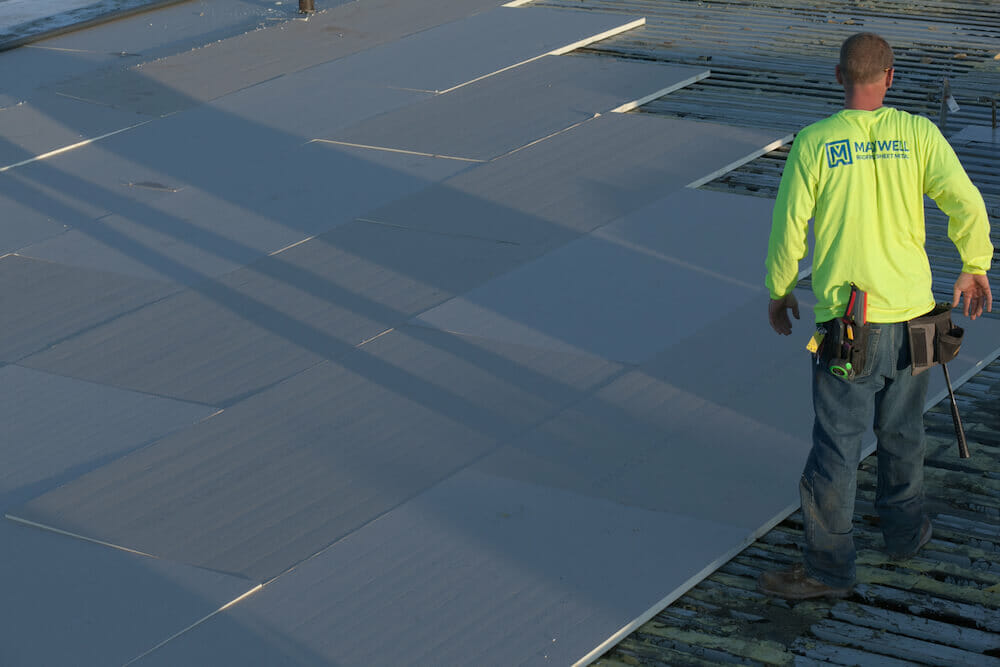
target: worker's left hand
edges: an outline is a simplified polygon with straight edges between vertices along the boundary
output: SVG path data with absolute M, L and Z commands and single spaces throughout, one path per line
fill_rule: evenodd
M 979 275 L 962 272 L 955 282 L 953 296 L 952 307 L 956 307 L 964 300 L 963 314 L 974 320 L 980 316 L 984 309 L 988 312 L 992 312 L 992 295 L 987 275 Z
M 795 319 L 799 319 L 799 308 L 797 299 L 793 293 L 789 293 L 780 299 L 771 299 L 769 303 L 768 313 L 770 325 L 779 335 L 790 335 L 792 329 L 792 325 L 787 312 L 790 309 Z

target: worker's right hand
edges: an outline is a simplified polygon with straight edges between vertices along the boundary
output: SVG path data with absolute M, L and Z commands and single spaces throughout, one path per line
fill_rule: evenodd
M 988 312 L 992 312 L 992 296 L 987 276 L 983 274 L 974 274 L 962 272 L 955 283 L 953 296 L 952 307 L 957 307 L 964 296 L 964 303 L 963 314 L 974 320 L 980 316 L 984 309 Z
M 770 323 L 773 329 L 780 335 L 790 335 L 792 329 L 792 325 L 787 312 L 790 308 L 795 319 L 799 319 L 799 309 L 797 299 L 793 293 L 789 293 L 780 299 L 771 299 L 769 303 L 768 314 Z

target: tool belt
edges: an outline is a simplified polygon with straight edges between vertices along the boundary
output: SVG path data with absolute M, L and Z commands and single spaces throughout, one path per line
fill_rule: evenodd
M 819 349 L 817 363 L 834 375 L 846 381 L 851 381 L 863 373 L 866 367 L 868 341 L 871 325 L 855 325 L 842 318 L 837 318 L 820 324 L 820 330 L 823 334 L 823 341 Z
M 907 322 L 912 365 L 912 374 L 917 375 L 938 364 L 946 364 L 958 355 L 965 329 L 954 325 L 951 319 L 952 304 L 948 303 L 938 303 L 930 312 Z
M 822 342 L 818 348 L 817 363 L 828 370 L 832 374 L 846 381 L 852 381 L 866 371 L 868 340 L 871 327 L 867 320 L 867 294 L 851 282 L 851 294 L 844 316 L 822 323 L 818 331 L 822 336 Z

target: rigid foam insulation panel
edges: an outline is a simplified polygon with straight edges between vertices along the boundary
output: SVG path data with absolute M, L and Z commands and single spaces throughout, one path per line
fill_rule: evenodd
M 198 622 L 257 587 L 254 583 L 240 578 L 116 550 L 0 520 L 0 556 L 4 563 L 0 583 L 4 591 L 4 603 L 0 607 L 0 620 L 4 628 L 4 640 L 0 649 L 0 664 L 39 667 L 50 665 L 120 665 Z
M 430 97 L 432 93 L 391 88 L 356 80 L 353 70 L 340 60 L 285 75 L 227 95 L 207 103 L 206 108 L 223 117 L 232 117 L 259 126 L 259 131 L 278 132 L 294 136 L 301 141 L 327 136 L 372 117 Z M 294 109 L 289 108 L 289 99 L 296 100 Z
M 213 408 L 149 396 L 39 372 L 13 365 L 0 367 L 0 412 L 5 426 L 5 447 L 0 449 L 0 509 L 6 510 L 35 496 L 43 489 L 49 490 L 86 472 L 172 432 L 189 426 L 215 413 Z
M 14 170 L 4 173 L 0 179 L 0 214 L 4 222 L 0 230 L 0 255 L 18 250 L 34 243 L 57 236 L 73 226 L 87 222 L 107 213 L 105 208 L 62 191 L 47 180 L 38 180 Z
M 26 356 L 166 297 L 179 289 L 165 284 L 133 279 L 101 271 L 80 269 L 8 254 L 0 259 L 0 312 L 4 312 L 4 325 L 0 330 L 0 361 L 15 362 Z
M 325 26 L 286 23 L 133 68 L 85 75 L 57 86 L 57 92 L 116 108 L 161 116 L 182 110 L 285 74 L 346 57 L 359 80 L 380 85 L 421 90 L 443 90 L 576 43 L 581 44 L 637 25 L 638 17 L 548 9 L 515 9 L 498 7 L 478 14 L 466 3 L 444 7 L 421 7 L 423 14 L 392 1 L 393 10 L 386 10 L 382 3 L 354 3 L 333 9 L 315 18 Z
M 656 97 L 708 76 L 707 69 L 612 59 L 565 56 L 548 56 L 448 92 L 369 119 L 335 134 L 319 137 L 349 143 L 482 160 L 492 159 L 549 136 L 595 116 L 651 96 Z
M 459 333 L 573 352 L 581 352 L 630 364 L 640 363 L 746 302 L 764 296 L 763 270 L 773 202 L 767 199 L 684 189 L 607 225 L 490 282 L 416 317 L 416 323 Z
M 550 250 L 714 173 L 727 171 L 785 142 L 788 138 L 777 132 L 740 128 L 639 114 L 606 114 L 503 158 L 477 167 L 364 215 L 375 221 L 434 231 L 495 239 Z
M 11 166 L 50 152 L 81 143 L 135 125 L 149 119 L 134 113 L 100 106 L 48 93 L 33 95 L 30 100 L 0 109 L 0 170 L 8 170 Z
M 211 614 L 255 586 L 247 580 L 141 556 L 0 520 L 0 556 L 5 564 L 0 577 L 5 602 L 0 607 L 0 621 L 5 629 L 0 654 L 0 664 L 31 667 L 58 664 L 93 665 L 119 664 Z M 4 426 L 0 455 L 0 513 L 168 434 L 183 429 L 211 416 L 214 410 L 202 406 L 172 401 L 6 365 L 0 368 L 0 417 Z
M 20 248 L 22 254 L 42 259 L 188 285 L 238 269 L 261 257 L 350 221 L 362 213 L 444 179 L 468 167 L 468 163 L 395 153 L 390 153 L 276 138 L 271 144 L 258 135 L 258 148 L 247 146 L 254 134 L 253 127 L 228 128 L 200 142 L 209 151 L 196 161 L 198 132 L 211 125 L 191 121 L 200 109 L 173 119 L 63 155 L 13 171 L 18 178 L 59 188 L 72 203 L 84 202 L 113 212 L 91 221 L 80 221 L 66 233 Z
M 631 609 L 648 607 L 663 588 L 702 569 L 704 549 L 721 551 L 741 533 L 728 525 L 622 505 L 544 485 L 535 485 L 488 474 L 476 466 L 457 474 L 349 536 L 248 599 L 144 657 L 137 665 L 212 664 L 228 660 L 248 665 L 398 664 L 571 665 L 630 617 Z M 697 542 L 700 550 L 680 548 L 679 542 Z M 392 640 L 386 641 L 386 628 L 393 628 Z
M 11 512 L 17 518 L 161 557 L 265 581 L 275 577 L 495 449 L 501 443 L 539 424 L 621 371 L 620 366 L 599 359 L 458 337 L 419 328 L 389 332 L 335 362 L 324 362 L 230 408 L 220 414 L 84 476 Z
M 26 366 L 145 392 L 220 406 L 228 405 L 324 360 L 338 359 L 365 341 L 454 296 L 484 282 L 527 259 L 524 247 L 477 239 L 461 238 L 356 221 L 218 279 L 208 280 L 140 310 L 74 336 L 23 361 Z
M 38 91 L 80 75 L 108 67 L 125 67 L 190 50 L 272 24 L 278 19 L 297 18 L 299 9 L 291 3 L 280 6 L 265 6 L 252 0 L 200 0 L 195 4 L 178 4 L 49 37 L 20 48 L 0 52 L 0 101 L 8 96 L 16 102 L 32 98 Z M 330 8 L 334 3 L 344 4 L 345 0 L 326 0 L 323 7 Z M 50 13 L 48 5 L 29 3 Z

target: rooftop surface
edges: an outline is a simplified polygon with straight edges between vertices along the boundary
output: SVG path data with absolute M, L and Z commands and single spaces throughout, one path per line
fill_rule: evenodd
M 807 664 L 996 664 L 1000 608 L 996 575 L 1000 570 L 1000 516 L 997 493 L 1000 398 L 999 368 L 995 360 L 957 391 L 961 414 L 977 452 L 975 460 L 959 461 L 948 403 L 944 398 L 931 407 L 925 419 L 929 436 L 928 497 L 935 516 L 936 539 L 918 559 L 897 565 L 884 558 L 873 508 L 873 456 L 863 461 L 856 516 L 861 561 L 857 593 L 847 601 L 790 604 L 758 595 L 754 581 L 762 570 L 781 568 L 799 559 L 803 536 L 797 512 L 631 635 L 598 662 L 606 665 Z M 835 111 L 842 102 L 828 70 L 840 41 L 852 32 L 871 29 L 886 34 L 895 48 L 900 75 L 888 102 L 939 121 L 986 199 L 992 221 L 1000 214 L 999 143 L 990 140 L 994 106 L 1000 95 L 997 38 L 999 15 L 990 3 L 956 1 L 917 6 L 907 3 L 835 3 L 778 2 L 642 3 L 648 14 L 645 33 L 619 37 L 595 48 L 602 53 L 683 63 L 711 62 L 713 77 L 643 107 L 644 112 L 709 120 L 739 118 L 742 122 L 795 129 Z M 704 186 L 722 191 L 747 193 L 774 199 L 787 145 Z M 946 219 L 930 204 L 927 209 L 931 256 L 938 298 L 947 299 L 954 276 L 954 251 L 946 237 Z M 944 78 L 962 108 L 940 121 Z M 598 10 L 609 5 L 597 1 L 586 4 Z M 1000 236 L 994 223 L 994 246 Z
M 778 53 L 802 48 L 803 35 L 831 32 L 808 52 L 816 69 L 853 23 L 794 4 L 538 2 L 512 9 L 487 0 L 329 2 L 308 18 L 260 19 L 261 2 L 186 2 L 5 52 L 0 116 L 1 309 L 0 415 L 7 426 L 0 491 L 7 599 L 1 611 L 15 641 L 0 646 L 0 662 L 15 664 L 566 664 L 593 660 L 712 572 L 736 593 L 763 549 L 779 561 L 794 553 L 795 518 L 768 532 L 792 512 L 809 422 L 802 351 L 761 327 L 746 333 L 760 372 L 731 362 L 732 333 L 762 313 L 761 267 L 780 146 L 801 123 L 785 117 L 803 91 L 762 113 L 734 114 L 726 104 L 697 100 L 742 77 L 767 78 Z M 963 105 L 949 134 L 985 126 L 990 100 L 966 103 L 968 90 L 985 91 L 995 70 L 989 35 L 959 26 L 962 66 L 951 86 Z M 979 376 L 1000 351 L 998 314 L 976 323 L 952 373 L 958 384 Z M 777 11 L 790 27 L 744 66 L 718 22 L 774 23 Z M 648 638 L 693 629 L 672 621 L 692 598 L 682 598 L 606 660 L 658 660 Z M 942 291 L 951 269 L 940 220 L 930 216 L 930 233 Z M 986 166 L 996 149 L 988 134 L 954 142 Z M 740 653 L 675 643 L 666 648 L 710 660 Z M 989 167 L 970 170 L 996 208 Z M 979 611 L 991 615 L 988 577 L 978 576 Z M 903 107 L 938 91 L 901 87 Z M 773 403 L 798 406 L 791 421 L 776 419 Z M 735 98 L 750 108 L 759 98 L 737 85 Z M 682 44 L 657 37 L 684 24 Z M 698 283 L 709 308 L 685 296 Z M 943 12 L 929 33 L 951 25 Z M 944 394 L 938 377 L 930 405 Z M 791 654 L 765 642 L 782 661 Z
M 761 571 L 784 568 L 801 559 L 802 529 L 799 513 L 794 514 L 624 640 L 595 664 L 604 665 L 702 665 L 713 664 L 780 665 L 838 664 L 851 665 L 984 665 L 1000 663 L 1000 408 L 1000 362 L 995 361 L 959 389 L 956 396 L 973 454 L 971 459 L 959 460 L 948 400 L 943 400 L 926 413 L 925 422 L 928 435 L 927 482 L 928 508 L 934 521 L 935 536 L 917 557 L 896 563 L 885 556 L 874 509 L 875 463 L 873 454 L 862 463 L 855 516 L 859 583 L 850 599 L 791 603 L 761 595 L 756 590 L 756 579 Z
M 0 0 L 0 50 L 5 50 L 32 43 L 62 33 L 72 31 L 174 3 L 180 0 L 47 0 L 41 3 L 30 0 Z

